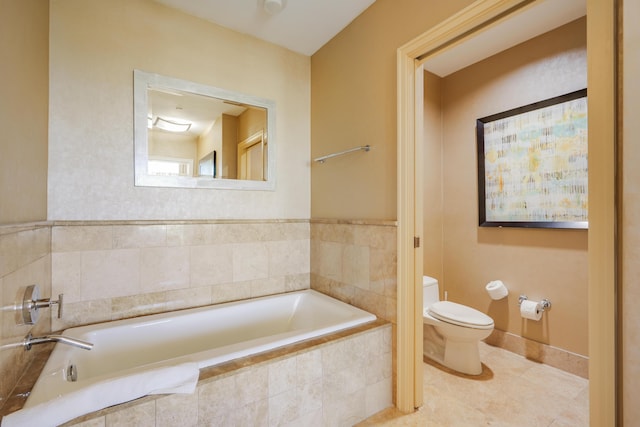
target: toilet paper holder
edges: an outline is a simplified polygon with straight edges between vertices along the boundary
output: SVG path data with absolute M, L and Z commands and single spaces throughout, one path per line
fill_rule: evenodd
M 540 301 L 539 305 L 541 310 L 544 311 L 551 308 L 551 304 L 550 300 L 546 299 L 544 299 Z M 518 301 L 518 305 L 521 305 L 523 301 L 528 300 L 528 297 L 523 294 L 519 296 Z

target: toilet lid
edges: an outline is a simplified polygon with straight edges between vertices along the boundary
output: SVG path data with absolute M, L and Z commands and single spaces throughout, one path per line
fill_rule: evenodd
M 492 318 L 477 310 L 467 306 L 448 301 L 440 301 L 432 304 L 428 309 L 429 313 L 434 317 L 442 321 L 466 327 L 481 329 L 488 329 L 493 327 L 494 323 Z

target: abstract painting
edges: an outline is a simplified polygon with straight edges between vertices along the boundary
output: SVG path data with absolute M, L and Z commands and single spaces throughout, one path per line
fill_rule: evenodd
M 479 119 L 476 124 L 478 162 L 479 226 L 506 227 L 588 228 L 588 167 L 587 90 L 581 90 Z

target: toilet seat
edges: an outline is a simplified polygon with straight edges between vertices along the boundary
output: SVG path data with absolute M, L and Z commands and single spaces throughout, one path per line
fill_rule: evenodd
M 428 307 L 428 313 L 438 320 L 460 326 L 478 329 L 491 329 L 495 326 L 492 318 L 477 310 L 470 307 L 449 301 L 440 301 L 434 303 Z

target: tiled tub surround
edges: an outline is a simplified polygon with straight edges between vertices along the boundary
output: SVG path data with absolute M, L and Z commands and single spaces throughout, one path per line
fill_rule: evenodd
M 310 228 L 311 238 L 311 284 L 312 288 L 363 309 L 391 322 L 396 323 L 397 289 L 397 221 L 364 221 L 320 220 L 311 220 Z
M 69 327 L 191 307 L 249 298 L 309 288 L 310 250 L 308 220 L 267 220 L 263 221 L 115 222 L 79 222 L 55 223 L 52 228 L 52 286 L 54 294 L 65 293 L 65 314 L 62 320 L 53 319 L 53 330 L 65 329 Z
M 228 363 L 201 370 L 198 386 L 194 394 L 188 395 L 179 394 L 160 396 L 149 396 L 77 418 L 64 425 L 95 426 L 125 425 L 130 426 L 169 426 L 238 425 L 271 426 L 283 425 L 296 426 L 320 425 L 333 426 L 350 426 L 392 405 L 391 354 L 392 342 L 391 325 L 382 319 L 371 323 L 257 355 L 239 359 Z
M 17 312 L 14 308 L 17 301 L 22 301 L 22 296 L 25 285 L 39 284 L 41 298 L 49 297 L 51 293 L 51 284 L 50 227 L 46 224 L 28 224 L 0 226 L 0 306 L 2 310 L 0 317 L 1 344 L 0 355 L 0 409 L 4 406 L 11 391 L 19 379 L 20 375 L 24 372 L 37 354 L 44 349 L 40 346 L 35 346 L 32 351 L 26 353 L 22 347 L 11 347 L 11 344 L 21 342 L 30 331 L 36 336 L 50 331 L 51 323 L 48 309 L 41 309 L 38 322 L 34 325 L 18 325 L 16 321 Z

